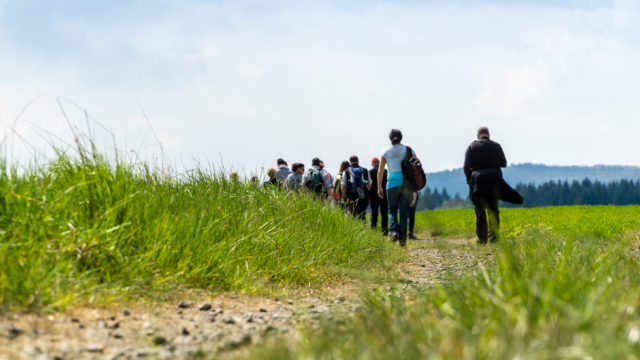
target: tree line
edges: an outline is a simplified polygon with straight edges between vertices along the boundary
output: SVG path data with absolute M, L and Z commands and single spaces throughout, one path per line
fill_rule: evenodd
M 525 198 L 522 207 L 535 207 L 569 205 L 621 205 L 640 204 L 640 180 L 626 180 L 614 181 L 606 183 L 585 178 L 581 181 L 549 181 L 539 185 L 531 184 L 519 184 L 514 188 Z M 456 193 L 455 197 L 450 196 L 445 187 L 441 190 L 427 188 L 421 191 L 417 210 L 455 208 L 467 208 L 472 206 L 468 196 L 462 197 Z M 510 207 L 518 207 L 504 202 L 501 206 Z

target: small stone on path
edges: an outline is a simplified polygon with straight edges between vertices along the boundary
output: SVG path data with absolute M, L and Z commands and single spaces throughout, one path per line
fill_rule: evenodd
M 96 344 L 91 344 L 87 346 L 85 350 L 88 352 L 93 353 L 100 353 L 104 352 L 104 346 L 103 346 Z
M 153 344 L 158 346 L 162 346 L 167 344 L 168 342 L 166 338 L 161 336 L 157 336 L 153 338 Z
M 193 302 L 191 301 L 182 300 L 178 305 L 179 308 L 184 309 L 189 308 L 193 306 Z

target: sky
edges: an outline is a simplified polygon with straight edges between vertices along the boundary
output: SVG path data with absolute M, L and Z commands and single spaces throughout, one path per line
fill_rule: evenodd
M 100 144 L 142 159 L 161 159 L 180 169 L 211 165 L 249 174 L 274 165 L 277 158 L 308 164 L 317 155 L 333 173 L 341 161 L 355 153 L 366 165 L 389 145 L 388 133 L 393 127 L 403 130 L 405 143 L 413 147 L 428 172 L 461 167 L 465 150 L 479 126 L 489 126 L 493 139 L 501 143 L 510 164 L 527 162 L 563 165 L 619 164 L 640 166 L 640 5 L 639 1 L 334 1 L 76 0 L 0 0 L 0 133 L 4 158 L 23 163 L 52 156 L 52 147 L 72 143 L 74 133 L 90 135 Z

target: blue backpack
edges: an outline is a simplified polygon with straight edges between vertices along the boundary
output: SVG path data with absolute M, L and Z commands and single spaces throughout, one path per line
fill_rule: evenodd
M 358 198 L 362 200 L 366 199 L 365 183 L 364 179 L 364 175 L 363 175 L 366 170 L 360 167 L 355 168 L 351 167 L 348 170 L 349 176 L 350 192 L 353 196 Z

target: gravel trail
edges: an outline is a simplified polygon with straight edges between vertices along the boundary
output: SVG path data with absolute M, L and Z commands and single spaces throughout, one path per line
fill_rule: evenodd
M 185 298 L 181 301 L 132 307 L 82 308 L 70 309 L 65 312 L 45 315 L 14 313 L 0 314 L 0 359 L 31 359 L 54 360 L 81 359 L 182 359 L 196 357 L 200 354 L 232 354 L 236 350 L 258 343 L 270 335 L 294 333 L 297 326 L 333 316 L 336 312 L 356 312 L 359 308 L 358 289 L 361 284 L 347 283 L 317 294 L 310 290 L 285 299 L 230 294 L 213 298 Z M 398 273 L 400 282 L 405 287 L 418 287 L 431 286 L 442 281 L 449 271 L 459 275 L 466 268 L 493 261 L 490 248 L 477 248 L 470 239 L 447 240 L 430 239 L 409 242 L 407 261 L 400 266 Z

